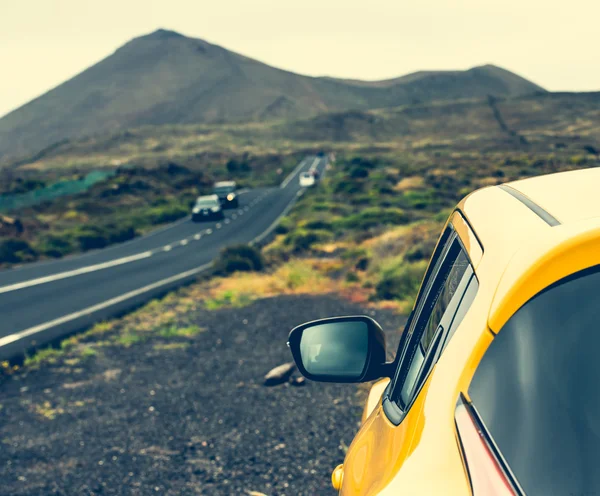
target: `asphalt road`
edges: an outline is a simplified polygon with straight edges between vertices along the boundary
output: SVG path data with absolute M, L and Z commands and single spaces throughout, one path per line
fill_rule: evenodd
M 195 223 L 187 218 L 134 240 L 97 251 L 56 261 L 32 264 L 0 273 L 0 359 L 8 359 L 86 327 L 97 321 L 117 315 L 158 295 L 194 279 L 208 268 L 224 246 L 246 243 L 260 242 L 272 229 L 301 192 L 298 175 L 314 167 L 322 174 L 327 162 L 327 157 L 306 157 L 278 188 L 265 188 L 248 191 L 240 195 L 240 208 L 226 211 L 226 218 L 218 222 Z

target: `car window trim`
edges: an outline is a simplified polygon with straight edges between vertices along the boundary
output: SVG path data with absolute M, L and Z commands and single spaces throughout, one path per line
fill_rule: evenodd
M 407 339 L 403 341 L 404 346 L 402 350 L 398 350 L 399 357 L 396 372 L 390 391 L 390 400 L 397 401 L 398 394 L 405 379 L 407 370 L 406 361 L 407 352 L 412 349 L 414 351 L 416 347 L 410 345 L 412 340 L 417 338 L 411 335 L 409 340 L 408 336 L 422 320 L 424 306 L 429 299 L 435 281 L 437 280 L 441 269 L 446 261 L 451 248 L 456 244 L 457 233 L 451 228 L 451 232 L 442 251 L 439 256 L 436 266 L 431 272 L 431 276 L 424 291 L 421 291 L 417 303 L 410 327 L 405 328 L 404 332 L 407 333 Z M 413 361 L 411 356 L 408 362 Z M 461 251 L 463 249 L 459 244 Z
M 447 316 L 449 321 L 445 328 L 442 324 L 444 318 L 440 321 L 431 345 L 426 355 L 422 365 L 417 375 L 417 379 L 410 393 L 411 397 L 404 408 L 409 409 L 416 396 L 427 379 L 433 367 L 438 360 L 443 350 L 449 341 L 449 336 L 452 330 L 455 330 L 454 324 L 455 318 L 460 308 L 465 296 L 474 277 L 473 271 L 470 264 L 463 275 L 454 295 L 447 307 L 443 317 L 446 317 L 446 313 L 450 310 L 451 314 Z M 439 333 L 440 326 L 442 329 Z
M 437 325 L 436 331 L 431 344 L 417 373 L 415 381 L 410 390 L 408 400 L 403 405 L 402 393 L 404 386 L 404 382 L 400 388 L 399 394 L 394 399 L 402 409 L 408 411 L 435 363 L 438 357 L 437 352 L 441 343 L 444 341 L 444 336 L 450 332 L 454 319 L 472 276 L 472 268 L 464 251 L 459 244 L 458 252 L 451 267 L 448 272 L 441 290 L 445 287 L 449 276 L 454 267 L 454 263 L 463 253 L 468 264 L 452 297 L 448 303 L 440 320 Z M 422 330 L 417 346 L 421 345 L 424 330 Z M 439 294 L 433 305 L 435 306 L 439 298 Z

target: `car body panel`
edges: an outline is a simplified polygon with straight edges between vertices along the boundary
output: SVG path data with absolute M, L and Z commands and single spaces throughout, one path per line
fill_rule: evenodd
M 450 218 L 473 265 L 480 286 L 469 309 L 403 420 L 397 427 L 389 421 L 382 406 L 381 398 L 387 382 L 379 381 L 374 384 L 363 413 L 363 423 L 345 457 L 340 495 L 442 494 L 447 495 L 470 495 L 471 489 L 458 445 L 454 417 L 457 399 L 461 393 L 469 400 L 467 390 L 477 366 L 495 335 L 491 329 L 498 329 L 528 299 L 557 280 L 580 269 L 600 263 L 600 218 L 552 227 L 524 203 L 501 188 L 487 187 L 472 193 L 460 202 Z M 588 216 L 569 205 L 555 208 L 549 203 L 542 207 L 560 219 L 584 219 Z M 576 190 L 580 180 L 587 180 L 592 174 L 578 174 L 575 181 L 565 179 L 568 174 L 560 174 L 561 180 L 545 181 L 562 190 L 565 183 Z M 544 198 L 550 198 L 553 192 L 544 192 Z M 574 199 L 577 194 L 570 192 L 568 196 Z M 527 186 L 527 191 L 534 191 L 533 187 Z M 584 190 L 591 191 L 586 183 Z
M 235 181 L 221 181 L 215 183 L 213 187 L 214 194 L 218 197 L 220 203 L 223 208 L 238 208 L 239 204 L 239 197 L 236 192 L 237 186 Z
M 206 220 L 224 219 L 224 214 L 217 195 L 209 195 L 207 196 L 202 196 L 198 197 L 192 210 L 192 221 L 196 222 Z M 214 208 L 218 208 L 218 210 L 213 210 Z
M 366 401 L 361 420 L 361 424 L 364 423 L 381 401 L 382 396 L 387 386 L 390 382 L 390 378 L 383 378 L 373 384 L 369 391 L 369 393 Z
M 473 266 L 475 271 L 480 262 L 483 255 L 483 248 L 480 242 L 463 215 L 459 210 L 456 210 L 451 217 L 451 222 L 454 228 L 457 232 Z
M 299 179 L 300 186 L 305 187 L 309 187 L 315 185 L 315 177 L 309 173 L 301 173 Z
M 600 168 L 591 168 L 574 171 L 564 172 L 514 181 L 506 184 L 522 193 L 559 220 L 563 224 L 594 217 L 600 217 L 600 203 L 598 199 L 598 186 L 600 182 Z
M 600 256 L 600 217 L 555 227 L 539 237 L 517 252 L 499 283 L 495 298 L 490 308 L 489 325 L 492 330 L 499 331 L 509 318 L 525 303 L 536 294 L 556 281 L 576 272 L 598 264 Z

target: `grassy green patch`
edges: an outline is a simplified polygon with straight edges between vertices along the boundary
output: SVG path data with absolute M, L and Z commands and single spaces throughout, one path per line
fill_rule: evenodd
M 215 310 L 228 307 L 235 307 L 240 308 L 249 305 L 253 300 L 250 294 L 243 292 L 238 292 L 234 290 L 227 290 L 214 297 L 206 299 L 204 302 L 205 307 L 209 310 Z
M 38 367 L 43 364 L 51 364 L 56 363 L 59 358 L 63 355 L 63 351 L 59 349 L 53 348 L 46 348 L 36 352 L 34 355 L 25 357 L 24 366 L 34 368 Z
M 158 343 L 153 346 L 154 349 L 160 351 L 165 350 L 186 349 L 190 346 L 189 345 L 188 343 L 180 343 L 177 342 L 173 343 Z
M 144 337 L 138 334 L 134 333 L 130 331 L 126 331 L 117 335 L 112 341 L 113 345 L 122 346 L 127 348 L 131 346 L 144 340 Z
M 162 337 L 166 338 L 181 337 L 192 337 L 196 335 L 206 331 L 206 329 L 195 325 L 184 327 L 171 326 L 167 328 L 160 330 L 158 334 Z

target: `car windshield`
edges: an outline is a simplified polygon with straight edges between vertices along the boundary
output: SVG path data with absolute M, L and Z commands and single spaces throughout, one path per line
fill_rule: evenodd
M 600 373 L 600 333 L 597 328 L 600 321 L 600 265 L 560 281 L 533 298 L 516 312 L 494 339 L 479 365 L 468 391 L 474 406 L 506 461 L 526 494 L 562 495 L 567 494 L 600 494 L 600 471 L 596 469 L 600 463 L 600 391 L 597 384 Z
M 217 194 L 227 194 L 232 192 L 236 189 L 235 188 L 234 186 L 219 186 L 214 188 L 214 192 Z
M 208 208 L 213 207 L 217 205 L 217 202 L 213 199 L 198 199 L 196 203 L 196 206 L 202 208 Z
M 311 178 L 311 174 L 306 172 L 301 174 L 302 178 Z

